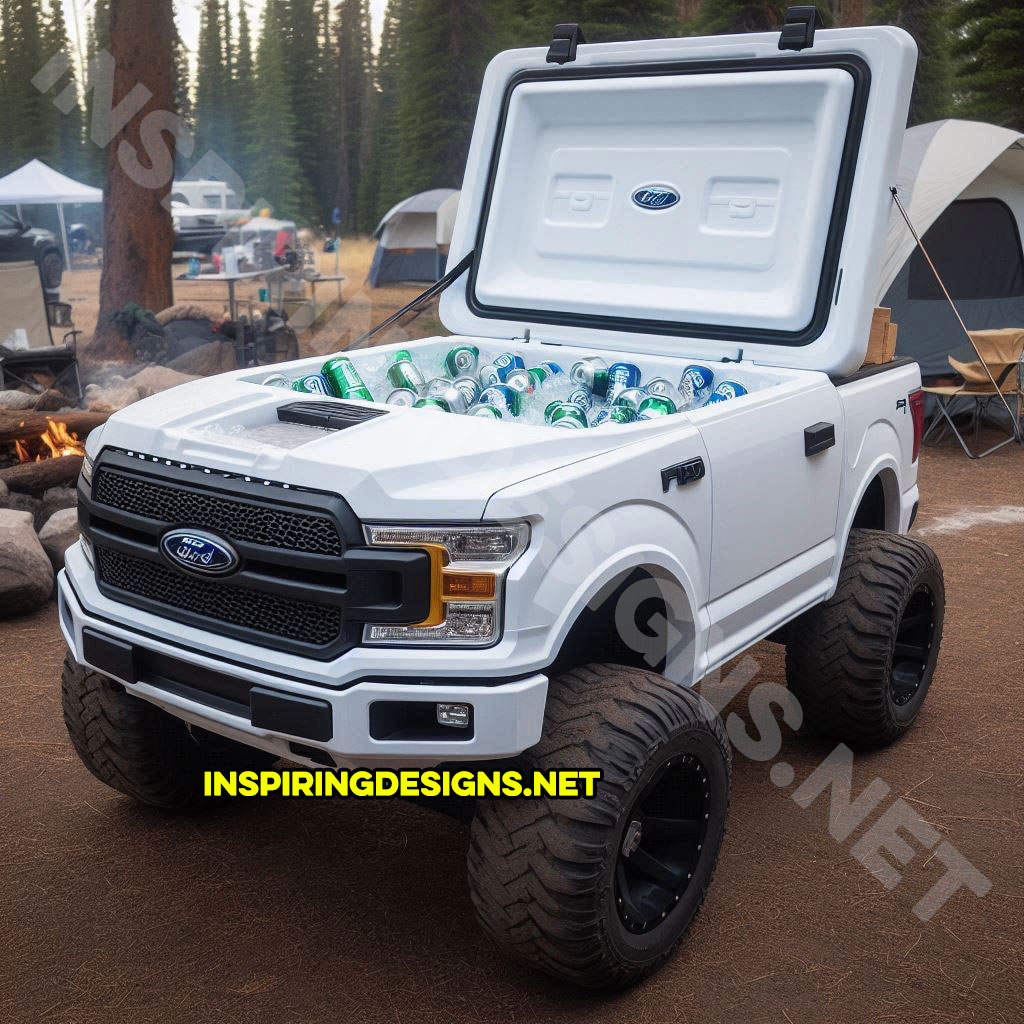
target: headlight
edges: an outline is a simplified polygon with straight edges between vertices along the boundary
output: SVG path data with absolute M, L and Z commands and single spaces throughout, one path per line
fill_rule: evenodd
M 500 637 L 503 583 L 507 572 L 525 550 L 529 540 L 529 528 L 526 522 L 499 526 L 432 527 L 366 526 L 367 542 L 372 545 L 419 548 L 427 551 L 431 563 L 430 608 L 427 619 L 413 625 L 369 624 L 364 627 L 363 642 L 369 644 L 406 644 L 424 646 L 488 646 Z
M 86 485 L 91 485 L 93 472 L 94 460 L 87 452 L 84 456 L 80 474 L 82 479 Z

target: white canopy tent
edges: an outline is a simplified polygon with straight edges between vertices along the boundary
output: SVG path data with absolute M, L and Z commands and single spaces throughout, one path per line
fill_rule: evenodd
M 70 266 L 70 256 L 64 212 L 64 205 L 93 204 L 103 202 L 102 190 L 79 182 L 59 172 L 37 159 L 33 159 L 23 166 L 0 179 L 0 206 L 7 205 L 15 206 L 20 220 L 22 205 L 57 205 L 61 236 L 66 266 Z

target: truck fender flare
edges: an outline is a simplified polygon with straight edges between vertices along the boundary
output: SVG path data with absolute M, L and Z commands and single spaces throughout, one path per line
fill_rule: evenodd
M 844 557 L 854 519 L 862 501 L 869 488 L 876 478 L 881 478 L 885 507 L 886 529 L 890 532 L 899 532 L 900 484 L 900 466 L 890 453 L 878 454 L 863 472 L 859 474 L 859 481 L 853 499 L 845 504 L 845 517 L 837 536 L 838 540 L 836 562 L 833 568 L 833 576 L 837 577 L 840 566 Z

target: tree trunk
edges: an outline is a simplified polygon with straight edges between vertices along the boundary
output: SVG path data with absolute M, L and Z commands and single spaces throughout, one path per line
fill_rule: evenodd
M 86 355 L 93 359 L 132 358 L 131 348 L 112 322 L 112 316 L 130 301 L 157 312 L 174 304 L 171 265 L 174 235 L 171 214 L 163 204 L 171 190 L 176 136 L 170 126 L 175 111 L 173 53 L 174 26 L 171 0 L 110 0 L 110 48 L 114 60 L 113 109 L 139 84 L 151 93 L 149 99 L 113 137 L 107 148 L 107 180 L 105 192 L 103 265 L 97 331 Z M 154 142 L 154 128 L 162 129 Z
M 856 27 L 865 24 L 865 0 L 840 0 L 837 22 L 837 27 Z

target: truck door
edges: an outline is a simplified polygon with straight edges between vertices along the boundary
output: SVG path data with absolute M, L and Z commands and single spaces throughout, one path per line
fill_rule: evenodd
M 774 626 L 790 606 L 796 610 L 827 592 L 833 558 L 842 460 L 842 408 L 835 388 L 825 377 L 810 385 L 794 383 L 767 390 L 759 401 L 732 409 L 727 401 L 700 413 L 700 429 L 709 454 L 713 509 L 710 579 L 710 611 L 713 628 L 709 653 L 714 664 Z M 809 455 L 805 429 L 831 423 L 837 443 Z

